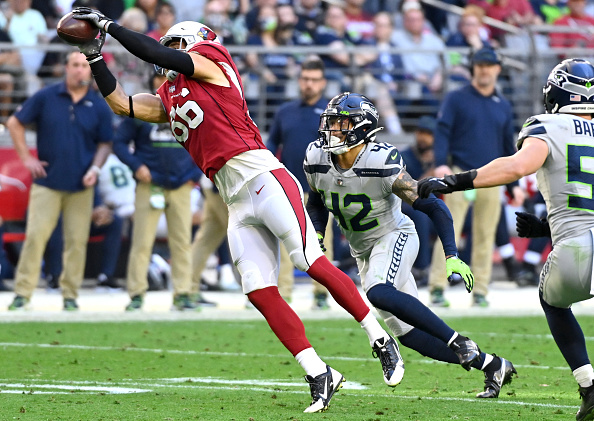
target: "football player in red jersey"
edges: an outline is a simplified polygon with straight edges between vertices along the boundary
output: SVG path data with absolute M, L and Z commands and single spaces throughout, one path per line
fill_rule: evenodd
M 322 253 L 314 227 L 304 208 L 302 188 L 292 174 L 265 148 L 258 129 L 249 114 L 239 73 L 227 50 L 221 45 L 215 33 L 199 22 L 182 22 L 173 26 L 159 42 L 147 36 L 126 29 L 97 11 L 89 8 L 78 8 L 73 10 L 77 18 L 91 22 L 101 30 L 101 36 L 90 43 L 78 47 L 87 57 L 101 93 L 114 113 L 156 123 L 169 122 L 174 136 L 187 150 L 201 169 L 216 185 L 229 208 L 228 238 L 233 259 L 241 275 L 243 291 L 254 306 L 262 313 L 272 330 L 306 372 L 306 380 L 310 384 L 312 403 L 304 412 L 318 412 L 326 410 L 335 391 L 339 389 L 345 378 L 322 361 L 308 341 L 301 320 L 279 294 L 277 284 L 279 253 L 279 241 L 283 241 L 295 266 L 329 289 L 334 299 L 358 321 L 367 334 L 375 356 L 380 358 L 385 382 L 390 386 L 399 385 L 404 373 L 404 366 L 395 340 L 383 329 L 361 297 L 350 278 L 331 264 Z M 156 95 L 146 93 L 128 96 L 109 71 L 100 54 L 106 32 L 116 39 L 132 54 L 145 61 L 152 63 L 167 76 L 167 80 L 158 90 Z

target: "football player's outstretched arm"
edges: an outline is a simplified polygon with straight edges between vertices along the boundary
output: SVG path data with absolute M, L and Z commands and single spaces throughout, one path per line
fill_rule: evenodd
M 103 31 L 108 33 L 132 54 L 146 62 L 154 64 L 164 69 L 170 70 L 198 79 L 224 86 L 229 86 L 229 83 L 222 71 L 214 62 L 198 54 L 190 53 L 180 50 L 163 46 L 157 41 L 146 35 L 128 29 L 119 25 L 98 11 L 84 7 L 72 9 L 76 18 L 89 21 Z
M 518 180 L 522 177 L 536 172 L 544 163 L 548 155 L 548 145 L 541 138 L 529 137 L 523 141 L 521 149 L 513 155 L 495 159 L 477 170 L 472 170 L 439 178 L 434 177 L 421 180 L 418 184 L 418 193 L 421 198 L 426 198 L 432 193 L 449 193 L 477 188 L 492 187 L 511 183 Z
M 513 155 L 496 159 L 477 170 L 477 174 L 473 182 L 474 188 L 491 187 L 510 183 L 535 172 L 543 165 L 548 155 L 548 147 L 545 141 L 538 138 L 528 137 L 523 141 L 522 148 Z
M 78 46 L 79 50 L 85 55 L 89 64 L 98 87 L 101 93 L 110 107 L 116 114 L 138 118 L 145 121 L 159 123 L 168 121 L 168 117 L 163 107 L 160 99 L 157 95 L 149 94 L 140 94 L 130 97 L 126 94 L 109 69 L 103 59 L 101 51 L 105 41 L 106 33 L 101 28 L 101 36 L 86 44 Z
M 455 242 L 455 236 L 452 217 L 447 207 L 444 202 L 438 199 L 433 195 L 425 199 L 421 199 L 417 193 L 417 181 L 412 178 L 404 169 L 392 185 L 392 192 L 406 202 L 412 205 L 414 209 L 425 213 L 432 221 L 443 246 L 446 259 L 446 274 L 450 282 L 461 279 L 464 281 L 467 291 L 471 292 L 473 288 L 474 278 L 470 269 L 465 263 L 458 258 L 458 251 Z

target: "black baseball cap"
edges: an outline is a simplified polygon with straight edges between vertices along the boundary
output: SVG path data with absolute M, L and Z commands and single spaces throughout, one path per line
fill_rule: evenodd
M 499 55 L 493 48 L 489 47 L 484 47 L 474 52 L 471 58 L 472 65 L 481 63 L 488 64 L 501 64 L 501 59 Z
M 427 115 L 420 117 L 417 123 L 416 130 L 423 131 L 425 131 L 433 134 L 435 131 L 437 124 L 437 122 L 435 118 Z

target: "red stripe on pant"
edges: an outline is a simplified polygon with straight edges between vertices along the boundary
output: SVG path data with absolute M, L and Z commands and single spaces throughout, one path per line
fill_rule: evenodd
M 301 199 L 301 195 L 299 189 L 299 187 L 296 182 L 284 168 L 272 170 L 271 173 L 279 182 L 283 188 L 291 204 L 294 211 L 300 227 L 302 241 L 303 243 L 303 248 L 305 249 L 306 226 L 307 228 L 305 212 Z

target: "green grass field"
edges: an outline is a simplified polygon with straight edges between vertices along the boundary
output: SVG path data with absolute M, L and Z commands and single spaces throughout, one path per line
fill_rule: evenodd
M 328 420 L 573 420 L 580 402 L 576 382 L 550 337 L 544 317 L 514 318 L 447 318 L 451 326 L 474 339 L 483 350 L 504 356 L 513 362 L 519 373 L 511 385 L 504 387 L 498 400 L 480 400 L 473 397 L 483 388 L 483 374 L 477 370 L 467 372 L 459 366 L 436 363 L 406 348 L 400 349 L 407 367 L 403 383 L 392 390 L 383 383 L 379 361 L 372 358 L 366 335 L 355 322 L 347 320 L 305 321 L 308 337 L 324 360 L 343 373 L 347 380 L 343 389 L 336 394 L 327 413 L 303 414 L 303 410 L 310 402 L 310 395 L 300 367 L 262 321 L 241 321 L 58 323 L 3 323 L 1 331 L 0 420 L 307 420 L 311 419 Z M 594 328 L 594 317 L 580 317 L 585 334 Z

